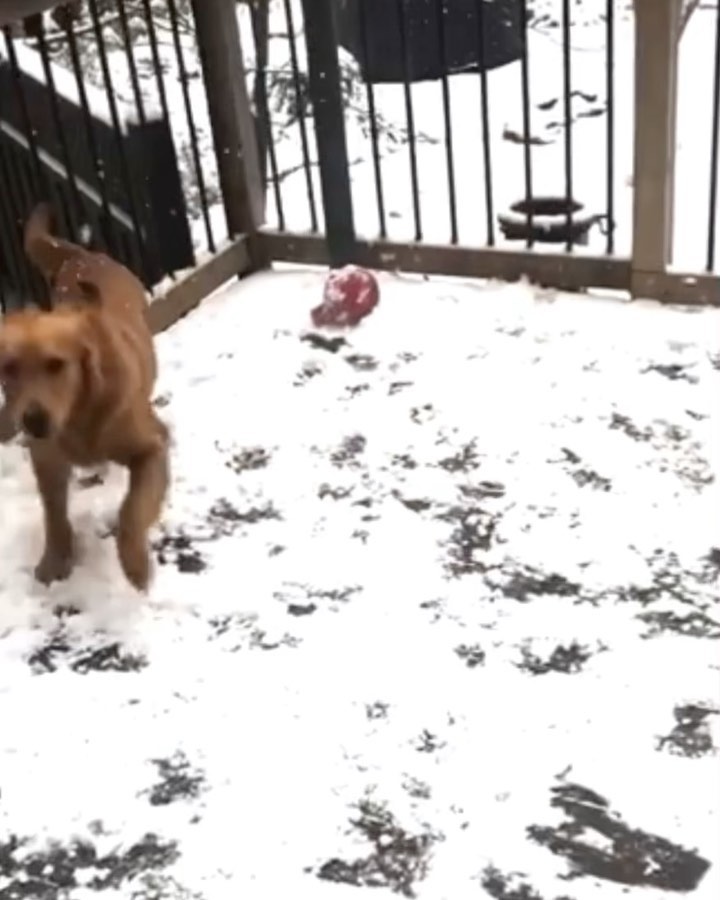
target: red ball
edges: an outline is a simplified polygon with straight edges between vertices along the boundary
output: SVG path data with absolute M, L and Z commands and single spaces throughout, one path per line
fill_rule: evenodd
M 379 301 L 379 287 L 375 275 L 367 270 L 353 265 L 349 265 L 337 270 L 331 271 L 325 284 L 322 303 L 311 312 L 313 324 L 317 327 L 332 327 L 341 328 L 356 325 L 372 311 Z

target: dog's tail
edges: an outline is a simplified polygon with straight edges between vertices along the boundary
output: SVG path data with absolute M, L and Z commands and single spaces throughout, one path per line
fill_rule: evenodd
M 87 252 L 81 246 L 54 236 L 53 231 L 54 219 L 50 205 L 46 203 L 41 203 L 35 207 L 26 224 L 24 235 L 24 247 L 26 254 L 30 260 L 41 272 L 49 284 L 53 284 L 59 270 L 65 262 L 83 255 Z

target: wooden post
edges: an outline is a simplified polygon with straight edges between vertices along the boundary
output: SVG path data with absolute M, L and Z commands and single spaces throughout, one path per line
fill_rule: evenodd
M 206 92 L 221 187 L 230 236 L 248 235 L 253 246 L 252 236 L 264 221 L 265 191 L 259 163 L 255 126 L 246 85 L 246 76 L 240 40 L 235 0 L 192 0 L 197 39 Z M 257 265 L 265 264 L 259 259 L 253 259 Z
M 678 42 L 680 31 L 682 0 L 634 0 L 636 27 L 635 56 L 635 124 L 632 274 L 632 296 L 647 296 L 655 276 L 665 272 L 672 259 L 674 201 Z

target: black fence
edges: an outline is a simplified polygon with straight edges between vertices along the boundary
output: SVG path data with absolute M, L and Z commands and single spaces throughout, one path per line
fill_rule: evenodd
M 674 19 L 678 4 L 669 0 L 591 0 L 216 0 L 84 0 L 79 18 L 45 16 L 26 33 L 6 29 L 0 43 L 0 287 L 6 307 L 43 291 L 21 255 L 22 226 L 35 199 L 52 199 L 66 235 L 108 249 L 157 289 L 181 272 L 222 257 L 205 289 L 243 257 L 249 270 L 274 259 L 333 264 L 356 261 L 372 266 L 501 278 L 522 276 L 560 287 L 607 287 L 671 299 L 671 291 L 703 303 L 715 288 L 712 279 L 696 283 L 670 271 L 665 236 L 673 227 L 704 257 L 688 269 L 693 274 L 716 267 L 718 168 L 720 157 L 720 12 L 717 3 L 684 5 L 696 15 Z M 695 28 L 705 42 L 704 117 L 680 103 L 682 145 L 695 147 L 689 174 L 705 173 L 706 189 L 673 191 L 664 174 L 673 170 L 674 53 L 685 25 Z M 240 234 L 250 235 L 245 248 L 224 255 Z M 709 138 L 687 139 L 702 120 Z M 687 217 L 703 222 L 688 232 Z
M 610 257 L 631 257 L 633 237 L 634 6 L 621 0 L 596 0 L 587 4 L 561 0 L 278 0 L 269 4 L 248 4 L 243 34 L 261 142 L 266 151 L 271 225 L 281 233 L 326 233 L 335 244 L 339 230 L 362 238 L 476 247 L 503 247 L 565 253 L 575 251 Z M 720 97 L 720 11 L 714 1 L 686 4 L 677 41 L 686 41 L 699 77 L 714 94 L 695 113 L 692 129 L 712 121 L 712 145 L 701 133 L 702 157 L 689 165 L 689 178 L 701 171 L 705 185 L 692 194 L 706 221 L 693 227 L 694 248 L 702 248 L 702 259 L 692 257 L 693 271 L 717 269 L 718 110 Z M 333 259 L 343 260 L 351 251 L 335 247 Z M 696 51 L 698 29 L 707 33 L 702 48 Z M 676 216 L 677 228 L 687 233 L 688 223 Z M 322 68 L 322 80 L 314 80 L 313 69 Z M 709 30 L 716 34 L 713 49 L 709 45 Z
M 402 219 L 406 230 L 395 229 L 399 239 L 477 245 L 557 246 L 568 251 L 586 244 L 591 230 L 602 253 L 614 254 L 618 181 L 616 175 L 616 18 L 617 0 L 602 0 L 593 28 L 599 45 L 592 48 L 595 79 L 592 92 L 585 87 L 587 78 L 573 66 L 573 46 L 587 31 L 587 23 L 577 21 L 585 6 L 565 0 L 549 3 L 515 0 L 322 0 L 315 2 L 284 1 L 273 4 L 248 4 L 249 28 L 245 30 L 261 144 L 265 149 L 277 229 L 318 232 L 318 195 L 325 182 L 333 209 L 325 203 L 325 230 L 331 240 L 360 226 L 367 239 L 391 237 L 393 219 Z M 591 203 L 578 194 L 578 171 L 586 165 L 586 147 L 576 148 L 575 133 L 581 120 L 594 121 Z M 532 58 L 543 41 L 553 47 L 554 80 L 549 88 L 539 85 Z M 308 214 L 300 227 L 288 225 L 303 192 Z M 536 162 L 553 152 L 555 160 L 550 179 L 536 171 Z M 368 215 L 358 224 L 358 206 L 366 210 L 368 195 L 373 194 L 375 228 L 371 230 Z M 511 188 L 500 187 L 509 154 L 514 156 Z M 513 126 L 498 125 L 499 118 L 510 107 L 518 122 Z M 278 159 L 292 132 L 295 158 Z M 509 72 L 501 90 L 494 87 L 495 71 Z M 400 154 L 407 160 L 403 171 L 396 161 Z M 345 126 L 346 147 L 337 130 Z M 445 223 L 441 242 L 438 223 Z M 350 253 L 338 248 L 338 259 Z
M 4 308 L 45 300 L 45 288 L 26 262 L 22 249 L 22 230 L 30 210 L 39 199 L 50 200 L 56 212 L 61 235 L 109 253 L 136 272 L 149 289 L 195 265 L 198 253 L 215 252 L 222 225 L 215 181 L 214 154 L 203 152 L 211 138 L 189 4 L 184 0 L 86 0 L 77 15 L 38 16 L 17 27 L 4 27 L 0 43 L 0 299 Z
M 708 272 L 714 271 L 716 252 L 718 173 L 720 138 L 720 2 L 716 10 L 715 44 L 712 113 L 711 157 L 708 220 L 708 234 L 706 264 L 706 268 Z

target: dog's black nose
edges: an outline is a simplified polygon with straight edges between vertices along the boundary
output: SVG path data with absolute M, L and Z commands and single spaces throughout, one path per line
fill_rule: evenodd
M 33 405 L 26 410 L 22 417 L 22 426 L 24 431 L 30 436 L 37 439 L 42 439 L 48 436 L 50 429 L 50 419 L 48 414 L 41 406 Z

